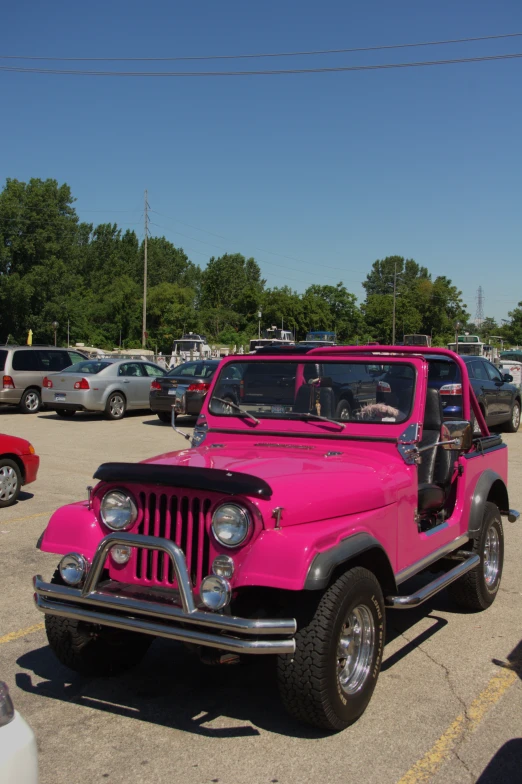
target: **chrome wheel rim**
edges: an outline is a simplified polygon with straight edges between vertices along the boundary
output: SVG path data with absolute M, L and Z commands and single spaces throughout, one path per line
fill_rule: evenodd
M 25 398 L 25 405 L 27 409 L 32 412 L 38 410 L 39 404 L 39 398 L 37 392 L 29 392 Z
M 8 501 L 12 499 L 17 492 L 18 484 L 18 478 L 14 469 L 10 466 L 2 466 L 0 469 L 0 501 Z
M 513 407 L 512 414 L 512 424 L 514 429 L 518 429 L 520 422 L 520 410 L 517 404 L 516 403 Z
M 122 396 L 116 395 L 111 398 L 110 403 L 110 411 L 112 416 L 118 417 L 122 416 L 124 412 L 124 402 Z
M 486 585 L 490 588 L 495 584 L 498 578 L 500 562 L 500 537 L 496 527 L 490 526 L 487 532 L 484 548 L 483 561 L 484 577 Z
M 338 643 L 337 656 L 337 675 L 340 688 L 347 695 L 353 695 L 360 691 L 369 676 L 374 655 L 376 635 L 374 619 L 370 609 L 364 605 L 359 605 L 350 611 L 343 625 Z

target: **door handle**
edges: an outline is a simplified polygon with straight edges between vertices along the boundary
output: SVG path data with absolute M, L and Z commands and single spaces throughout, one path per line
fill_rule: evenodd
M 128 384 L 130 383 L 130 380 L 124 380 L 123 383 Z

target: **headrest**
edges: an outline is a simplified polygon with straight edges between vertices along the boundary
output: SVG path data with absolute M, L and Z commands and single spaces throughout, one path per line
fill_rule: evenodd
M 423 426 L 424 430 L 440 430 L 443 420 L 442 404 L 438 389 L 428 388 L 427 390 L 426 403 Z

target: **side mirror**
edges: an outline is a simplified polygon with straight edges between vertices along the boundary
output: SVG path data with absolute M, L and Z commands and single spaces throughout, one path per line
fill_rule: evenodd
M 458 450 L 464 452 L 471 448 L 473 441 L 473 429 L 471 423 L 467 421 L 455 421 L 449 420 L 442 424 L 440 436 L 440 442 L 443 449 L 448 450 Z
M 185 439 L 190 440 L 190 434 L 186 433 L 183 431 L 177 428 L 176 423 L 176 418 L 175 405 L 173 404 L 171 408 L 171 425 L 174 431 L 184 437 Z
M 509 374 L 503 374 L 503 376 L 502 377 L 504 382 L 511 383 L 513 382 L 513 376 Z

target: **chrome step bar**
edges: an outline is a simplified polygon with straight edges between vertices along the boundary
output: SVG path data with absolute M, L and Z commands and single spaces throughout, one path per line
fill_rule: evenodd
M 399 609 L 408 609 L 416 607 L 423 603 L 471 570 L 480 565 L 480 555 L 472 553 L 463 553 L 463 560 L 456 566 L 420 589 L 414 593 L 408 596 L 392 595 L 386 597 L 385 604 L 386 608 Z

